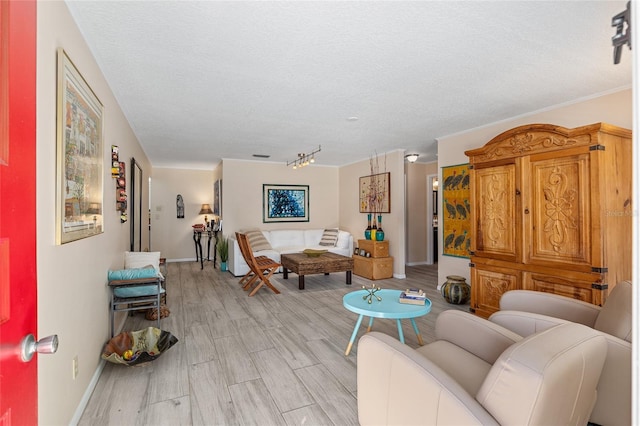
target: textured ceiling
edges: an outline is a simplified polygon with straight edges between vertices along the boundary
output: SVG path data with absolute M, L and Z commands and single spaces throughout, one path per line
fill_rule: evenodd
M 620 64 L 613 66 L 611 17 L 625 9 L 626 1 L 499 1 L 351 2 L 67 1 L 68 6 L 140 142 L 155 167 L 211 169 L 222 158 L 253 159 L 252 154 L 271 155 L 267 161 L 285 162 L 322 146 L 316 162 L 322 165 L 342 165 L 396 149 L 419 153 L 421 162 L 436 160 L 436 138 L 574 100 L 631 86 L 631 54 L 625 46 Z

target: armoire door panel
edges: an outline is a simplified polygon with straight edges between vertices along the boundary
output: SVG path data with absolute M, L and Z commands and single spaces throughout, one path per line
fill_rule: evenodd
M 529 164 L 531 188 L 531 205 L 524 213 L 530 215 L 530 225 L 525 227 L 525 232 L 529 233 L 527 240 L 531 242 L 524 255 L 525 263 L 540 264 L 563 263 L 568 266 L 587 267 L 591 265 L 590 183 L 589 154 L 584 153 L 559 158 L 536 161 L 532 158 Z
M 486 168 L 481 168 L 474 170 L 474 188 L 476 192 L 474 198 L 476 213 L 475 230 L 476 234 L 475 243 L 475 254 L 483 256 L 516 261 L 518 256 L 517 244 L 516 201 L 516 167 L 514 163 Z
M 504 268 L 477 265 L 471 269 L 472 287 L 472 303 L 471 307 L 477 315 L 487 318 L 493 313 L 499 311 L 500 307 L 499 303 L 501 297 L 506 291 L 521 289 L 521 272 Z

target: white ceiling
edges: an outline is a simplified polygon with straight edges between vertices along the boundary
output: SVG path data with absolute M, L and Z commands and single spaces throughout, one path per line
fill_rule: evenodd
M 631 86 L 631 53 L 625 46 L 620 64 L 613 66 L 611 17 L 625 9 L 627 1 L 457 1 L 321 2 L 114 1 L 66 1 L 68 6 L 133 129 L 154 167 L 212 169 L 222 158 L 253 159 L 252 154 L 270 154 L 268 161 L 284 162 L 322 146 L 315 162 L 322 165 L 343 165 L 396 149 L 419 153 L 421 162 L 436 160 L 436 138 L 552 106 Z

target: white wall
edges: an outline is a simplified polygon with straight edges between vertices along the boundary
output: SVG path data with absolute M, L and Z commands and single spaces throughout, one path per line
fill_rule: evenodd
M 492 124 L 453 135 L 438 138 L 438 164 L 440 168 L 452 165 L 468 163 L 468 157 L 463 153 L 467 150 L 480 147 L 502 132 L 521 125 L 533 123 L 547 123 L 572 128 L 599 122 L 604 122 L 628 129 L 632 129 L 632 89 L 626 89 L 621 91 L 583 100 Z M 453 274 L 463 276 L 470 282 L 469 260 L 442 255 L 442 226 L 440 226 L 439 233 L 438 283 L 444 283 L 447 275 Z M 444 219 L 440 210 L 439 223 Z M 440 169 L 439 174 L 440 182 L 442 177 Z M 439 203 L 441 205 L 441 193 Z
M 296 170 L 281 163 L 224 159 L 222 171 L 222 205 L 223 235 L 229 236 L 242 229 L 255 228 L 271 230 L 276 229 L 298 229 L 336 227 L 340 225 L 338 218 L 338 204 L 336 191 L 338 187 L 338 168 L 315 165 Z M 263 184 L 302 185 L 309 185 L 309 222 L 267 223 L 263 223 Z
M 136 138 L 69 13 L 65 2 L 37 2 L 37 159 L 37 261 L 38 301 L 38 337 L 57 333 L 60 344 L 57 354 L 38 357 L 39 420 L 43 424 L 69 424 L 99 364 L 101 351 L 109 336 L 109 293 L 105 282 L 108 269 L 120 269 L 123 265 L 123 252 L 129 248 L 130 223 L 121 224 L 119 214 L 115 209 L 115 183 L 110 174 L 110 145 L 118 145 L 120 149 L 120 160 L 126 162 L 128 178 L 131 157 L 135 157 L 146 174 L 152 169 Z M 56 168 L 56 50 L 62 46 L 104 106 L 103 134 L 104 138 L 104 234 L 57 246 L 55 242 Z M 72 380 L 72 360 L 75 355 L 79 361 L 79 376 Z M 143 209 L 149 208 L 145 200 Z M 130 194 L 130 179 L 127 187 Z
M 204 215 L 199 214 L 202 204 L 213 204 L 213 172 L 204 170 L 192 170 L 165 168 L 154 168 L 151 186 L 151 247 L 153 251 L 160 251 L 167 261 L 196 260 L 195 244 L 193 238 L 193 224 L 204 224 Z M 178 193 L 182 196 L 184 204 L 184 218 L 177 218 L 176 200 Z M 203 246 L 203 256 L 207 257 L 207 240 L 203 237 L 201 242 Z M 213 259 L 213 251 L 211 251 L 210 259 Z M 208 215 L 208 220 L 212 219 L 212 215 Z

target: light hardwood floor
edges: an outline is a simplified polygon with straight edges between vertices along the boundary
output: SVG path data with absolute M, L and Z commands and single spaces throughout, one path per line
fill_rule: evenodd
M 305 290 L 299 291 L 297 274 L 290 274 L 287 281 L 279 274 L 270 280 L 282 293 L 278 295 L 264 288 L 251 298 L 238 285 L 239 278 L 215 269 L 209 261 L 203 271 L 195 261 L 167 264 L 167 302 L 172 314 L 161 321 L 161 327 L 175 335 L 180 341 L 155 361 L 139 366 L 129 367 L 107 363 L 79 423 L 84 425 L 358 425 L 356 375 L 357 340 L 349 356 L 343 356 L 358 315 L 342 307 L 342 296 L 374 282 L 354 275 L 352 285 L 345 285 L 345 272 L 305 277 Z M 406 280 L 392 279 L 374 281 L 379 287 L 401 289 L 418 286 L 426 291 L 433 304 L 431 313 L 416 320 L 425 343 L 433 341 L 433 325 L 438 314 L 447 309 L 468 310 L 469 305 L 449 305 L 437 291 L 437 266 L 407 267 Z M 125 330 L 135 330 L 155 325 L 155 321 L 147 321 L 141 313 L 126 318 Z M 375 320 L 374 329 L 398 338 L 395 320 Z M 404 341 L 413 348 L 419 345 L 409 321 L 403 321 Z M 363 322 L 357 337 L 365 333 L 367 320 Z

